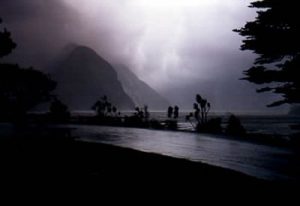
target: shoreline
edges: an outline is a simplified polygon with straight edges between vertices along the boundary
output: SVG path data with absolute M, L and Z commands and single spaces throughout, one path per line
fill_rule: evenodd
M 39 182 L 43 183 L 43 187 L 49 184 L 53 184 L 52 180 L 58 185 L 63 184 L 67 181 L 92 185 L 100 183 L 103 185 L 114 185 L 119 187 L 132 186 L 139 188 L 162 187 L 168 189 L 176 189 L 181 190 L 186 187 L 191 188 L 202 186 L 200 188 L 216 188 L 216 190 L 224 189 L 230 186 L 230 190 L 238 192 L 241 188 L 243 189 L 258 188 L 259 191 L 275 191 L 285 185 L 285 183 L 267 181 L 225 168 L 210 165 L 203 163 L 151 153 L 144 152 L 122 147 L 100 143 L 85 142 L 76 140 L 72 137 L 67 137 L 63 135 L 59 135 L 54 137 L 47 135 L 42 137 L 35 135 L 12 137 L 1 139 L 0 150 L 0 157 L 2 168 L 1 173 L 1 179 L 12 181 L 18 183 L 28 179 L 34 182 Z M 177 185 L 184 185 L 185 187 L 179 186 Z
M 120 117 L 108 116 L 107 119 L 98 119 L 97 116 L 91 116 L 81 115 L 77 114 L 72 116 L 69 120 L 60 122 L 60 123 L 65 124 L 81 125 L 100 126 L 123 127 L 134 128 L 151 129 L 163 131 L 185 132 L 189 133 L 204 134 L 215 135 L 222 138 L 248 142 L 256 144 L 260 144 L 264 145 L 282 147 L 293 147 L 300 148 L 300 142 L 296 136 L 299 135 L 299 131 L 295 130 L 291 133 L 289 135 L 285 134 L 278 134 L 276 133 L 272 134 L 264 133 L 256 131 L 247 131 L 247 129 L 245 134 L 235 135 L 226 134 L 224 126 L 221 132 L 216 131 L 206 132 L 199 132 L 194 129 L 180 128 L 179 124 L 183 123 L 176 120 L 172 120 L 165 119 L 163 120 L 159 119 L 151 118 L 145 122 L 143 121 L 130 120 L 128 123 L 124 122 L 124 117 Z M 49 120 L 46 113 L 44 114 L 31 114 L 29 119 L 31 119 L 32 123 L 39 125 L 40 124 L 54 124 L 59 122 L 49 122 Z M 280 116 L 288 117 L 288 115 L 282 115 Z

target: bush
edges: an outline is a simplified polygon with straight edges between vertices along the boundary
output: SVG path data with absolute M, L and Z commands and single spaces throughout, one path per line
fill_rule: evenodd
M 217 133 L 222 133 L 222 130 L 221 123 L 222 122 L 221 118 L 214 118 L 209 120 L 205 123 L 198 123 L 196 129 L 199 132 L 215 133 L 219 134 Z
M 231 115 L 229 118 L 227 127 L 225 131 L 225 133 L 229 135 L 240 136 L 244 136 L 246 134 L 246 130 L 245 129 L 242 125 L 240 121 L 235 115 Z

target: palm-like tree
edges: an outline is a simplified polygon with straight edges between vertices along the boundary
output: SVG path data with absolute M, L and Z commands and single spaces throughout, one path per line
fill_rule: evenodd
M 207 100 L 201 97 L 201 95 L 197 94 L 196 97 L 196 102 L 198 103 L 194 103 L 195 115 L 196 120 L 200 123 L 200 118 L 202 124 L 207 122 L 208 111 L 209 113 L 211 106 L 211 105 Z M 201 119 L 200 116 L 200 111 L 201 113 Z M 200 110 L 199 108 L 200 105 Z

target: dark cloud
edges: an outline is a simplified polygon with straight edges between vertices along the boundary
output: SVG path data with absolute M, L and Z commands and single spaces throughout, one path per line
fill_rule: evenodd
M 18 47 L 8 60 L 17 61 L 21 64 L 28 66 L 32 65 L 40 68 L 45 66 L 49 61 L 66 43 L 70 38 L 71 42 L 75 38 L 74 31 L 78 23 L 79 19 L 75 12 L 70 9 L 65 7 L 65 5 L 58 0 L 46 1 L 48 0 L 32 0 L 28 1 L 22 0 L 1 0 L 0 14 L 6 27 L 12 32 L 13 39 L 17 43 Z
M 226 110 L 242 109 L 251 110 L 265 110 L 264 105 L 276 98 L 272 95 L 261 95 L 254 93 L 254 85 L 239 80 L 242 76 L 242 71 L 251 66 L 255 56 L 247 52 L 238 51 L 242 40 L 232 29 L 241 27 L 248 21 L 255 17 L 255 11 L 247 7 L 251 0 L 242 1 L 238 0 L 150 0 L 48 0 L 0 0 L 0 15 L 9 29 L 13 34 L 14 40 L 18 43 L 18 47 L 14 53 L 8 60 L 15 61 L 27 66 L 31 65 L 43 69 L 59 52 L 66 45 L 73 42 L 91 47 L 113 64 L 124 64 L 131 68 L 138 76 L 157 90 L 163 93 L 176 103 L 186 105 L 193 100 L 194 93 L 202 93 L 208 96 L 219 109 Z

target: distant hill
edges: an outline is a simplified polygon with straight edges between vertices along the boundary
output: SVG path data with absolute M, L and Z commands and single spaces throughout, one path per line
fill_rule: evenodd
M 104 95 L 107 95 L 110 101 L 120 109 L 133 109 L 135 105 L 131 98 L 126 94 L 119 80 L 116 72 L 110 64 L 90 48 L 82 46 L 72 46 L 65 50 L 52 71 L 52 77 L 58 82 L 56 93 L 63 102 L 68 105 L 71 110 L 86 110 L 90 109 L 94 103 Z
M 135 104 L 135 105 L 140 106 L 146 105 L 148 106 L 150 110 L 166 110 L 169 105 L 168 101 L 165 99 L 147 84 L 139 79 L 132 71 L 125 66 L 123 65 L 114 65 L 114 67 L 118 73 L 118 77 L 123 86 L 123 87 L 125 91 L 131 98 Z

